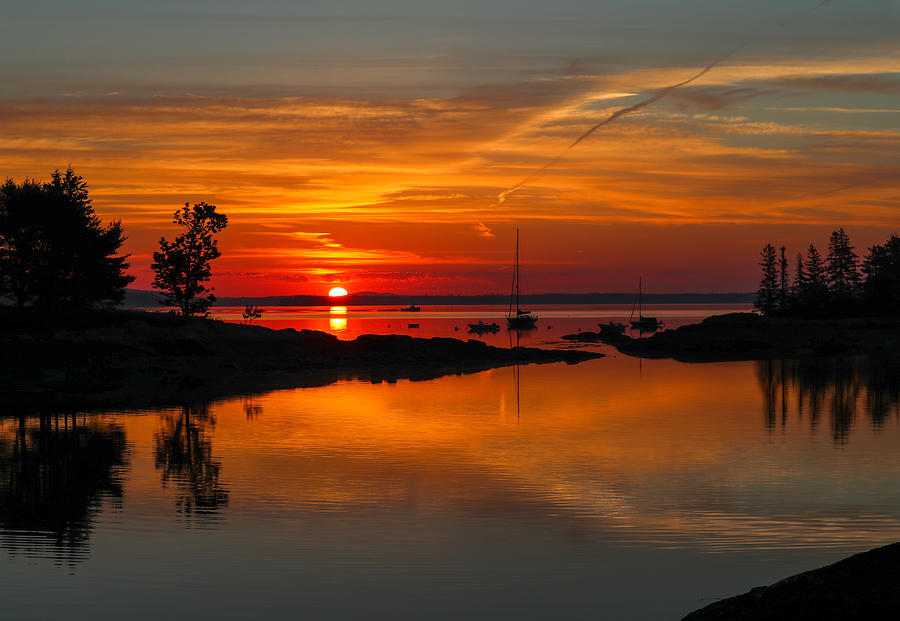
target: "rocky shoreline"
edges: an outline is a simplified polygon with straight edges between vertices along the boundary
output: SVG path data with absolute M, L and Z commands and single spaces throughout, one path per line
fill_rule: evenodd
M 0 335 L 0 347 L 4 353 L 0 367 L 0 390 L 7 408 L 22 412 L 46 409 L 88 409 L 108 407 L 146 408 L 282 388 L 322 385 L 342 379 L 358 378 L 373 381 L 420 380 L 518 364 L 559 362 L 576 363 L 603 355 L 584 351 L 491 347 L 480 341 L 445 338 L 415 338 L 404 335 L 366 335 L 345 342 L 330 334 L 306 330 L 282 330 L 135 311 L 96 311 L 52 329 L 8 323 Z
M 900 611 L 900 590 L 897 586 L 900 579 L 900 543 L 895 543 L 855 555 L 828 566 L 792 576 L 766 587 L 757 587 L 744 594 L 718 601 L 685 616 L 682 621 L 772 621 L 776 620 L 819 621 L 827 619 L 860 620 L 895 619 Z
M 619 352 L 634 356 L 652 358 L 669 358 L 689 362 L 703 362 L 834 355 L 873 354 L 895 353 L 900 342 L 900 319 L 884 318 L 814 319 L 763 317 L 754 313 L 733 313 L 708 317 L 700 323 L 661 332 L 645 338 L 632 338 L 626 335 L 609 335 L 592 332 L 583 332 L 562 337 L 577 342 L 602 342 L 615 347 Z

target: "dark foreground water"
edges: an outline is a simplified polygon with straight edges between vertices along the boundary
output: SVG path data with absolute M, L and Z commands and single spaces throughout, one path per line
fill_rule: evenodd
M 889 362 L 857 359 L 690 364 L 615 356 L 578 365 L 525 366 L 421 382 L 386 384 L 348 382 L 156 411 L 19 417 L 8 411 L 0 420 L 0 610 L 2 619 L 470 619 L 674 619 L 713 600 L 900 538 L 900 428 L 897 417 L 898 367 Z

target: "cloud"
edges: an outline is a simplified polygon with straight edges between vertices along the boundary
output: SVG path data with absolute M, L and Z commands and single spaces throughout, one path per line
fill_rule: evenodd
M 886 227 L 897 204 L 887 166 L 900 160 L 898 133 L 885 114 L 868 120 L 842 115 L 777 115 L 757 101 L 774 92 L 797 94 L 789 84 L 804 69 L 795 62 L 789 66 L 724 66 L 699 87 L 684 88 L 672 105 L 636 110 L 634 120 L 610 124 L 593 140 L 584 141 L 545 176 L 519 193 L 514 204 L 488 209 L 497 192 L 546 162 L 546 153 L 556 152 L 625 104 L 616 99 L 670 85 L 685 69 L 664 68 L 612 75 L 523 80 L 514 84 L 489 84 L 450 95 L 410 98 L 381 96 L 249 97 L 137 97 L 129 87 L 126 96 L 0 101 L 2 176 L 40 176 L 69 162 L 87 179 L 99 214 L 124 220 L 136 271 L 147 271 L 157 239 L 171 226 L 171 213 L 186 201 L 207 200 L 229 215 L 231 224 L 221 237 L 223 255 L 217 271 L 241 290 L 241 278 L 224 273 L 300 274 L 315 282 L 327 273 L 398 273 L 464 273 L 467 266 L 488 270 L 509 261 L 486 242 L 497 227 L 512 222 L 543 231 L 556 224 L 539 261 L 548 266 L 572 259 L 571 234 L 585 226 L 723 224 L 856 223 Z M 888 89 L 880 74 L 882 58 L 813 66 L 808 75 L 823 84 Z M 872 110 L 871 98 L 845 97 L 838 102 L 843 110 Z M 659 241 L 658 255 L 673 250 L 674 242 Z M 740 114 L 714 112 L 740 105 Z
M 900 94 L 900 76 L 888 74 L 839 74 L 837 75 L 796 75 L 773 78 L 769 82 L 781 86 L 803 90 L 814 91 L 860 92 L 883 94 Z
M 672 99 L 682 104 L 686 108 L 705 110 L 722 110 L 732 108 L 738 105 L 746 103 L 755 98 L 782 94 L 781 90 L 770 88 L 759 88 L 748 86 L 727 87 L 721 86 L 699 86 L 686 88 L 671 95 Z
M 485 238 L 495 238 L 494 233 L 485 225 L 481 221 L 475 224 L 474 228 L 479 236 Z

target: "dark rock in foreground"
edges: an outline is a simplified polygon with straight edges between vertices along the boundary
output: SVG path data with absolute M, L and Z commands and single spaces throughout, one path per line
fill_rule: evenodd
M 634 339 L 625 336 L 603 337 L 603 341 L 616 347 L 620 352 L 636 356 L 661 358 L 668 357 L 686 361 L 744 360 L 799 356 L 894 352 L 900 344 L 900 320 L 887 318 L 864 318 L 807 320 L 796 318 L 770 318 L 751 313 L 732 313 L 708 317 L 700 323 L 658 333 L 646 338 Z
M 829 566 L 793 576 L 767 587 L 758 587 L 744 594 L 714 603 L 684 617 L 683 621 L 764 621 L 787 620 L 797 621 L 814 620 L 875 620 L 900 618 L 900 543 L 896 543 L 852 556 Z
M 363 335 L 352 341 L 342 341 L 333 335 L 315 331 L 278 330 L 199 319 L 188 320 L 169 315 L 131 311 L 97 312 L 73 320 L 66 329 L 5 325 L 0 340 L 3 355 L 0 364 L 0 388 L 5 407 L 23 410 L 47 408 L 146 407 L 287 387 L 321 385 L 348 378 L 365 378 L 373 381 L 420 380 L 517 364 L 559 362 L 574 363 L 603 356 L 598 353 L 518 347 L 507 349 L 489 346 L 480 341 L 443 338 L 415 338 L 404 335 Z

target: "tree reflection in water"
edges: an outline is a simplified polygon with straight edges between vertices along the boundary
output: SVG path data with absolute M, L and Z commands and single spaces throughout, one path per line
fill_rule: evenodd
M 853 425 L 860 411 L 869 417 L 874 428 L 879 429 L 890 416 L 897 417 L 900 400 L 900 358 L 870 357 L 807 357 L 795 359 L 757 361 L 757 372 L 764 399 L 764 414 L 767 427 L 771 430 L 779 423 L 786 425 L 789 417 L 795 413 L 799 420 L 808 417 L 811 429 L 815 430 L 826 413 L 829 417 L 833 440 L 837 443 L 847 443 Z
M 95 418 L 83 419 L 80 424 L 76 415 L 7 418 L 0 421 L 0 543 L 9 550 L 35 556 L 48 556 L 58 561 L 71 563 L 86 558 L 93 519 L 99 512 L 104 499 L 110 499 L 119 504 L 123 495 L 122 478 L 125 470 L 128 450 L 125 433 L 121 426 Z
M 171 412 L 163 414 L 160 428 L 154 436 L 155 466 L 160 470 L 163 486 L 173 482 L 178 492 L 177 505 L 179 511 L 187 516 L 215 516 L 228 501 L 228 491 L 220 482 L 221 462 L 213 456 L 210 433 L 215 424 L 215 419 L 211 412 L 208 404 L 183 406 L 178 413 Z
M 262 414 L 262 406 L 257 404 L 253 396 L 242 397 L 241 402 L 247 420 L 255 420 Z

